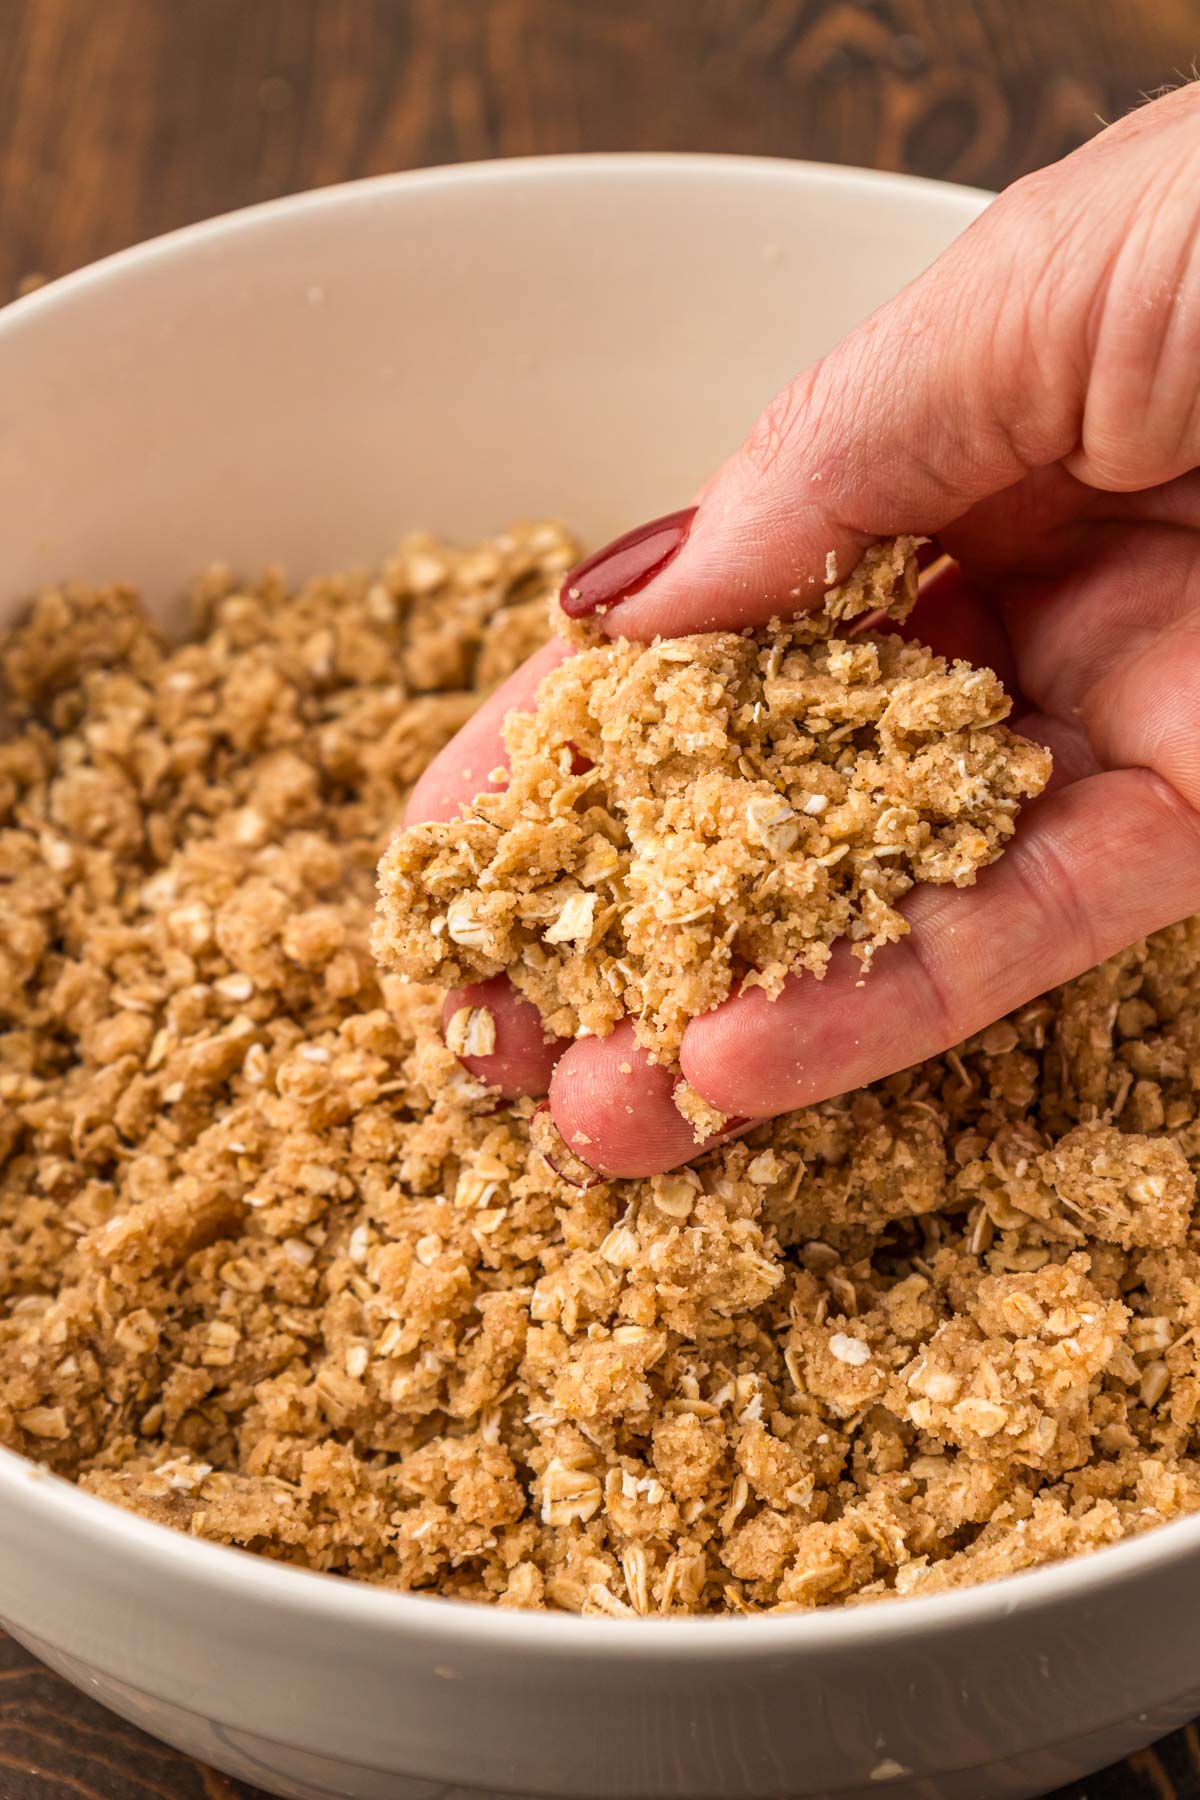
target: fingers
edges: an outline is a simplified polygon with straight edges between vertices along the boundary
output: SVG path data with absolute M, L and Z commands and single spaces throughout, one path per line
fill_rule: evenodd
M 608 1174 L 623 1176 L 670 1168 L 697 1153 L 691 1127 L 673 1105 L 672 1093 L 678 1074 L 651 1063 L 634 1042 L 632 1025 L 626 1020 L 607 1039 L 578 1039 L 557 1069 L 549 1091 L 555 1122 L 568 1145 L 588 1163 Z
M 1125 654 L 1093 684 L 1082 705 L 1082 720 L 1099 760 L 1109 766 L 1139 765 L 1154 771 L 1194 809 L 1200 808 L 1200 736 L 1196 729 L 1200 691 L 1200 594 L 1192 593 L 1192 606 L 1154 632 L 1146 630 L 1134 637 Z M 1192 589 L 1200 589 L 1200 559 L 1194 551 L 1191 559 Z
M 855 1088 L 939 1053 L 1049 988 L 1084 971 L 1139 938 L 1196 910 L 1200 897 L 1200 820 L 1164 781 L 1143 768 L 1098 774 L 1045 797 L 1029 809 L 1007 855 L 968 890 L 920 889 L 904 908 L 913 928 L 910 936 L 885 949 L 861 986 L 859 964 L 841 947 L 824 982 L 793 980 L 775 1003 L 756 990 L 691 1023 L 683 1043 L 682 1064 L 687 1079 L 709 1102 L 725 1111 L 781 1112 Z
M 1017 655 L 1019 687 L 1042 711 L 1086 728 L 1104 767 L 1143 764 L 1155 769 L 1200 805 L 1191 755 L 1200 690 L 1200 534 L 1180 524 L 1093 522 L 1077 558 L 1066 572 L 1053 578 L 1002 580 L 996 585 Z
M 1029 999 L 1083 971 L 1143 935 L 1193 911 L 1200 899 L 1200 819 L 1168 784 L 1146 768 L 1089 775 L 1033 805 L 1006 856 L 970 891 L 921 889 L 906 907 L 913 934 L 885 950 L 865 981 L 858 962 L 841 946 L 825 982 L 793 981 L 775 1003 L 756 990 L 693 1022 L 683 1042 L 684 1076 L 710 1103 L 742 1121 L 817 1102 L 938 1054 Z M 621 1177 L 642 1176 L 675 1166 L 699 1154 L 691 1129 L 673 1105 L 674 1072 L 652 1065 L 635 1043 L 628 1021 L 608 1038 L 545 1045 L 535 1010 L 500 979 L 449 997 L 447 1018 L 464 1005 L 487 1005 L 495 1018 L 496 1046 L 491 1057 L 462 1059 L 482 1079 L 508 1093 L 541 1093 L 548 1083 L 555 1121 L 570 1147 L 598 1170 Z
M 1200 216 L 1200 108 L 1194 93 L 1185 90 L 1148 109 L 1125 135 L 1128 166 L 1121 165 L 1116 215 L 1120 232 L 1108 238 L 1110 265 L 1103 309 L 1095 321 L 1089 375 L 1078 441 L 1067 456 L 1067 466 L 1090 485 L 1121 491 L 1142 489 L 1177 476 L 1200 462 L 1200 402 L 1195 383 L 1180 379 L 1200 358 L 1200 320 L 1197 316 L 1196 246 Z M 1153 114 L 1184 129 L 1156 131 L 1149 118 Z M 1169 170 L 1154 164 L 1164 152 L 1172 161 Z M 1105 183 L 1092 205 L 1104 206 Z
M 538 1010 L 515 990 L 503 974 L 488 981 L 450 990 L 445 997 L 442 1017 L 445 1036 L 465 1067 L 479 1080 L 507 1097 L 542 1096 L 548 1091 L 554 1066 L 571 1040 L 547 1037 Z M 469 1052 L 472 1042 L 488 1042 L 494 1032 L 492 1047 L 486 1054 Z M 472 1029 L 472 1019 L 486 1013 L 487 1019 Z
M 702 1153 L 691 1128 L 673 1102 L 678 1073 L 653 1065 L 633 1040 L 632 1026 L 626 1021 L 606 1040 L 547 1038 L 537 1010 L 514 989 L 505 976 L 449 991 L 443 1006 L 443 1028 L 461 1063 L 479 1080 L 508 1099 L 549 1094 L 556 1125 L 570 1147 L 600 1172 L 617 1177 L 643 1176 L 671 1169 Z M 495 1043 L 488 1054 L 471 1054 L 461 1047 L 461 1038 L 469 1037 L 471 1016 L 488 1013 Z M 707 1142 L 716 1144 L 745 1126 L 741 1120 Z
M 898 532 L 933 533 L 1031 470 L 1066 460 L 1077 478 L 1108 488 L 1134 488 L 1165 480 L 1200 462 L 1200 399 L 1191 373 L 1200 357 L 1200 268 L 1191 254 L 1199 212 L 1200 98 L 1180 92 L 1121 122 L 1060 164 L 1010 189 L 923 275 L 782 391 L 707 489 L 695 517 L 642 533 L 654 557 L 638 559 L 624 540 L 605 583 L 596 557 L 588 565 L 588 588 L 603 599 L 602 629 L 632 638 L 756 624 L 816 600 L 825 586 L 828 554 L 846 574 L 870 539 Z
M 627 1178 L 663 1172 L 686 1162 L 745 1127 L 747 1119 L 731 1120 L 730 1128 L 698 1145 L 691 1126 L 676 1108 L 673 1096 L 679 1073 L 653 1064 L 634 1041 L 632 1024 L 626 1020 L 606 1039 L 577 1039 L 558 1063 L 549 1089 L 554 1121 L 570 1148 L 593 1167 L 608 1175 Z
M 501 732 L 504 718 L 511 711 L 531 710 L 541 678 L 572 652 L 569 644 L 553 638 L 501 684 L 425 770 L 409 797 L 402 823 L 408 825 L 457 818 L 460 806 L 488 787 L 491 771 L 508 763 Z

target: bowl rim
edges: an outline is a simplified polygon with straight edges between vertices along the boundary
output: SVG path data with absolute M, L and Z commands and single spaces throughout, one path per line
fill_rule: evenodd
M 898 1649 L 945 1634 L 997 1625 L 1019 1613 L 1025 1618 L 1107 1591 L 1118 1590 L 1200 1550 L 1200 1512 L 1161 1524 L 1117 1543 L 972 1586 L 926 1596 L 896 1597 L 876 1603 L 744 1616 L 678 1615 L 621 1618 L 502 1608 L 494 1604 L 397 1589 L 275 1561 L 240 1548 L 198 1539 L 84 1491 L 16 1453 L 0 1447 L 0 1500 L 38 1518 L 36 1529 L 72 1537 L 95 1557 L 135 1567 L 153 1593 L 162 1593 L 161 1582 L 205 1590 L 222 1604 L 385 1637 L 412 1632 L 447 1649 L 505 1649 L 528 1656 L 600 1658 L 605 1664 L 671 1658 L 690 1663 L 731 1656 L 750 1661 L 800 1653 L 824 1656 L 892 1644 Z
M 278 1562 L 233 1547 L 199 1540 L 87 1493 L 23 1456 L 0 1447 L 0 1500 L 37 1517 L 35 1528 L 70 1536 L 105 1559 L 126 1560 L 148 1578 L 205 1588 L 225 1602 L 386 1636 L 410 1630 L 446 1645 L 625 1663 L 668 1656 L 688 1663 L 735 1655 L 742 1661 L 805 1652 L 824 1654 L 982 1627 L 1073 1601 L 1087 1592 L 1124 1586 L 1200 1550 L 1200 1513 L 1173 1520 L 1106 1547 L 966 1588 L 869 1605 L 736 1617 L 599 1618 L 560 1612 L 530 1612 L 397 1590 Z M 508 158 L 396 172 L 327 186 L 260 202 L 190 224 L 112 253 L 0 308 L 0 342 L 91 297 L 92 292 L 177 256 L 312 214 L 387 201 L 393 193 L 627 177 L 761 182 L 955 201 L 966 225 L 993 197 L 981 189 L 894 172 L 774 157 L 708 153 L 620 151 Z
M 154 266 L 174 255 L 311 214 L 386 201 L 396 192 L 415 194 L 445 188 L 559 183 L 566 180 L 608 180 L 619 177 L 721 180 L 793 184 L 849 193 L 854 190 L 957 202 L 966 224 L 996 197 L 992 191 L 934 178 L 844 164 L 750 154 L 677 151 L 603 151 L 504 157 L 396 171 L 334 183 L 245 205 L 192 222 L 110 252 L 0 306 L 0 338 L 61 306 L 70 306 L 102 284 Z

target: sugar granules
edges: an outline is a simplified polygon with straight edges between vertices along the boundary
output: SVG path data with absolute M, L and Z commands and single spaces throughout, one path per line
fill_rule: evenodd
M 367 950 L 375 866 L 414 778 L 488 688 L 543 637 L 546 599 L 574 554 L 561 532 L 534 526 L 464 554 L 416 540 L 376 576 L 244 589 L 218 574 L 200 585 L 193 637 L 165 649 L 124 591 L 48 594 L 2 648 L 14 726 L 0 750 L 0 1440 L 99 1494 L 197 1536 L 366 1580 L 481 1600 L 609 1614 L 808 1607 L 958 1586 L 1107 1543 L 1200 1505 L 1194 1430 L 1200 1399 L 1200 1239 L 1193 1224 L 1200 1139 L 1200 926 L 1176 925 L 925 1065 L 763 1127 L 670 1176 L 574 1188 L 529 1147 L 529 1103 L 497 1106 L 440 1041 L 438 991 L 380 974 Z
M 878 631 L 835 637 L 835 627 L 865 613 L 904 615 L 915 596 L 914 539 L 874 547 L 848 581 L 830 591 L 823 609 L 757 634 L 712 633 L 644 645 L 609 641 L 585 646 L 544 678 L 533 714 L 511 714 L 504 731 L 512 769 L 506 785 L 473 798 L 456 820 L 414 826 L 398 836 L 383 860 L 376 948 L 382 960 L 413 978 L 456 983 L 507 972 L 557 1036 L 607 1035 L 625 1015 L 655 1060 L 675 1059 L 687 1021 L 752 985 L 776 997 L 789 974 L 824 976 L 835 940 L 848 936 L 865 970 L 875 951 L 908 931 L 896 902 L 918 882 L 966 885 L 1004 849 L 1021 803 L 1045 786 L 1050 755 L 1002 726 L 1011 703 L 995 675 Z

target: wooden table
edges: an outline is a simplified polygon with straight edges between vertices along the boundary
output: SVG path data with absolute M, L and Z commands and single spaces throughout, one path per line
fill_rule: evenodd
M 685 0 L 0 0 L 0 301 L 115 249 L 192 220 L 305 187 L 405 167 L 495 156 L 620 148 L 749 152 L 861 163 L 996 187 L 1068 150 L 1151 91 L 1184 78 L 1200 49 L 1199 0 Z M 0 1800 L 254 1800 L 251 1791 L 152 1742 L 68 1687 L 0 1635 Z M 1200 1739 L 1193 1728 L 1070 1791 L 1071 1800 L 1200 1799 Z

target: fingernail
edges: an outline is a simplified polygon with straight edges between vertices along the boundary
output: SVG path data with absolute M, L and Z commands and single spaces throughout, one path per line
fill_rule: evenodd
M 727 1118 L 725 1122 L 718 1131 L 704 1141 L 704 1146 L 722 1144 L 735 1134 L 755 1122 L 750 1117 L 732 1116 Z
M 581 1189 L 588 1189 L 601 1183 L 604 1179 L 600 1172 L 584 1162 L 569 1146 L 554 1121 L 549 1100 L 544 1100 L 535 1108 L 529 1122 L 530 1142 L 554 1173 L 570 1186 Z
M 566 575 L 560 593 L 560 604 L 570 618 L 587 618 L 605 612 L 644 588 L 673 559 L 687 539 L 697 509 L 693 507 L 667 515 L 633 529 L 590 556 Z
M 720 1128 L 702 1141 L 702 1146 L 706 1147 L 723 1143 L 729 1137 L 754 1123 L 762 1122 L 753 1120 L 751 1116 L 728 1116 Z

